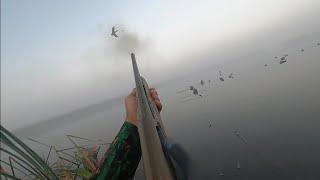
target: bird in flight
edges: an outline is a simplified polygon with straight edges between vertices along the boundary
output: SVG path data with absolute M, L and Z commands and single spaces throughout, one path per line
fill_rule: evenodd
M 233 73 L 231 73 L 228 77 L 231 79 L 235 78 L 233 77 Z
M 119 36 L 115 33 L 119 31 L 117 30 L 115 30 L 115 25 L 114 27 L 113 25 L 112 30 L 111 36 L 117 37 Z
M 286 56 L 287 58 L 288 54 L 284 54 L 286 55 L 282 56 L 279 63 L 282 64 L 286 62 L 287 62 Z
M 219 72 L 220 78 L 219 76 L 220 81 L 224 81 L 224 78 L 222 76 L 222 72 L 220 70 Z
M 205 83 L 202 79 L 200 82 L 201 86 L 204 86 Z

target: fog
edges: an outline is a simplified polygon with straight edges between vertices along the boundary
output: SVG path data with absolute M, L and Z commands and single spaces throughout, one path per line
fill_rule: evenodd
M 129 2 L 113 3 L 99 1 L 82 3 L 66 2 L 63 7 L 47 2 L 22 3 L 18 1 L 1 1 L 1 124 L 22 138 L 31 137 L 61 147 L 69 145 L 64 135 L 71 134 L 89 138 L 112 141 L 125 119 L 123 97 L 135 87 L 130 57 L 131 52 L 135 53 L 141 74 L 146 78 L 150 86 L 157 88 L 164 107 L 162 114 L 167 133 L 186 148 L 199 170 L 200 179 L 213 178 L 221 178 L 220 173 L 224 172 L 224 179 L 296 179 L 319 179 L 316 168 L 320 166 L 317 153 L 320 147 L 318 140 L 320 129 L 318 108 L 320 100 L 318 93 L 320 91 L 319 74 L 320 41 L 319 2 L 315 0 L 303 1 L 258 1 L 248 0 L 238 1 L 229 0 L 198 3 L 187 1 L 183 4 L 179 1 L 143 3 L 139 2 L 133 4 Z M 196 86 L 203 98 L 194 97 L 186 89 L 191 85 Z M 249 145 L 242 144 L 234 134 L 237 129 L 247 140 Z M 119 39 L 110 36 L 112 25 L 118 29 Z M 279 64 L 280 58 L 288 53 L 287 63 Z M 142 169 L 138 168 L 136 179 L 141 179 Z M 239 172 L 235 167 L 238 160 L 243 168 Z M 219 81 L 219 71 L 221 71 L 225 81 Z M 200 80 L 205 80 L 205 86 L 200 86 Z M 230 73 L 234 74 L 234 79 L 227 78 Z M 213 127 L 207 127 L 211 122 Z
M 320 38 L 318 33 L 291 41 L 291 45 L 282 50 L 270 53 L 266 52 L 254 54 L 224 64 L 219 66 L 212 66 L 160 84 L 156 86 L 163 104 L 162 118 L 168 135 L 176 141 L 183 145 L 194 162 L 193 166 L 197 171 L 197 179 L 217 178 L 230 179 L 317 179 L 319 162 L 317 153 L 320 149 L 320 144 L 318 140 L 320 127 L 318 110 L 320 99 L 318 95 L 320 88 L 318 81 L 319 73 L 319 47 L 312 39 Z M 102 139 L 107 142 L 111 142 L 121 126 L 125 118 L 123 96 L 118 98 L 82 108 L 47 121 L 23 128 L 15 133 L 21 137 L 31 137 L 43 142 L 49 142 L 59 148 L 71 146 L 70 142 L 64 137 L 68 134 L 85 137 L 91 139 Z M 203 97 L 192 96 L 188 91 L 180 92 L 186 89 L 191 85 L 195 86 Z M 279 60 L 273 57 L 279 54 L 289 54 L 287 62 L 279 65 Z M 143 169 L 139 167 L 136 174 L 136 179 L 143 179 Z M 247 143 L 243 143 L 233 132 L 238 131 Z M 219 71 L 221 71 L 225 81 L 219 81 Z M 234 75 L 234 79 L 229 79 L 228 76 L 231 71 Z M 237 163 L 241 163 L 241 170 L 237 170 Z M 200 80 L 205 80 L 205 85 L 201 87 Z M 35 149 L 45 151 L 45 147 Z M 301 46 L 306 50 L 301 53 Z M 146 76 L 142 70 L 141 75 Z M 225 175 L 221 178 L 221 172 Z M 209 79 L 212 83 L 208 84 Z
M 294 1 L 269 2 L 248 0 L 244 1 L 206 2 L 202 5 L 191 2 L 184 3 L 185 9 L 180 8 L 180 2 L 171 2 L 169 6 L 157 3 L 146 4 L 149 8 L 159 9 L 152 12 L 148 10 L 137 13 L 134 9 L 124 11 L 119 4 L 104 6 L 113 9 L 109 12 L 102 10 L 103 14 L 98 14 L 96 10 L 104 7 L 101 2 L 86 4 L 79 4 L 77 10 L 71 2 L 64 5 L 62 10 L 56 11 L 58 7 L 46 2 L 22 3 L 7 1 L 2 1 L 1 52 L 1 117 L 2 123 L 12 130 L 18 129 L 74 110 L 121 96 L 130 91 L 133 87 L 132 74 L 129 56 L 129 52 L 135 52 L 140 66 L 146 76 L 154 84 L 161 83 L 213 65 L 221 66 L 229 61 L 254 54 L 278 51 L 287 41 L 319 32 L 319 23 L 315 20 L 318 16 L 319 2 L 315 1 Z M 114 24 L 118 30 L 120 38 L 116 39 L 110 36 L 110 30 Z M 23 12 L 32 12 L 29 16 L 24 16 Z M 93 10 L 86 11 L 85 7 L 91 7 Z M 98 16 L 92 16 L 87 15 L 94 12 Z M 69 16 L 73 12 L 80 16 Z M 141 24 L 144 20 L 151 25 Z M 20 6 L 24 7 L 23 11 L 18 10 Z M 130 16 L 138 18 L 130 20 Z M 133 6 L 140 6 L 139 2 Z

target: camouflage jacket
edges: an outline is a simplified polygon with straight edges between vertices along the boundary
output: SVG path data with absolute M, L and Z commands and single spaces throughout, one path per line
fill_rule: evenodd
M 137 129 L 137 127 L 127 122 L 125 122 L 122 126 L 118 134 L 111 144 L 104 157 L 95 176 L 91 179 L 102 180 L 126 180 L 133 179 L 135 172 L 141 158 L 141 154 L 140 141 Z

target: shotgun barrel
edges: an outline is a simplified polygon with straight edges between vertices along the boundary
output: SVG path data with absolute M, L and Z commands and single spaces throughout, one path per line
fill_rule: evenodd
M 166 140 L 166 136 L 160 114 L 155 104 L 152 99 L 148 85 L 145 79 L 141 77 L 139 72 L 134 53 L 132 53 L 131 56 L 136 86 L 137 97 L 138 107 L 138 123 L 137 123 L 140 140 L 140 145 L 141 145 L 144 173 L 147 180 L 172 180 L 176 179 L 174 173 L 173 169 L 171 167 L 170 162 L 166 156 L 164 146 Z

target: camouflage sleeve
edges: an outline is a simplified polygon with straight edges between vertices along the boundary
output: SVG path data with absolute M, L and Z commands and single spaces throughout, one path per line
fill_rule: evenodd
M 141 158 L 141 154 L 140 143 L 137 127 L 127 122 L 125 122 L 122 126 L 118 134 L 114 140 L 105 154 L 104 159 L 101 163 L 97 175 L 92 179 L 103 180 L 107 179 L 110 180 L 116 180 L 120 179 L 122 180 L 133 179 L 135 172 Z

